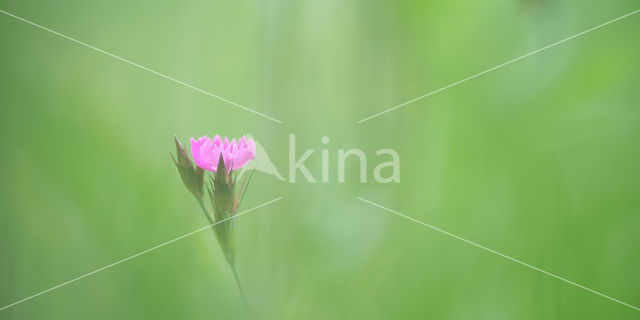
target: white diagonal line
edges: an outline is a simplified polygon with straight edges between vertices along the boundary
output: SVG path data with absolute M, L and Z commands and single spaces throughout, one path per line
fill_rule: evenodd
M 43 26 L 0 9 L 0 12 L 4 14 L 44 30 L 69 40 L 109 56 L 134 66 L 159 76 L 204 94 L 215 98 L 235 106 L 242 109 L 278 123 L 282 124 L 283 122 L 279 120 L 232 101 L 217 95 L 194 86 L 161 73 L 111 53 L 78 40 Z
M 522 56 L 515 58 L 504 63 L 491 68 L 456 82 L 450 84 L 446 86 L 413 99 L 370 116 L 356 122 L 358 124 L 359 124 L 379 116 L 430 96 L 467 81 L 483 75 L 487 73 L 503 67 L 510 64 L 535 54 L 575 38 L 625 18 L 637 13 L 640 12 L 640 10 L 634 11 L 584 31 L 531 52 Z
M 374 206 L 380 208 L 404 218 L 425 226 L 429 228 L 447 235 L 497 255 L 545 274 L 595 294 L 633 309 L 640 311 L 640 308 L 634 306 L 611 297 L 594 290 L 581 285 L 531 265 L 481 245 L 436 227 L 393 210 L 358 196 L 355 198 Z
M 214 223 L 198 229 L 171 240 L 155 246 L 123 259 L 100 268 L 50 288 L 0 308 L 0 311 L 4 310 L 21 303 L 34 298 L 38 296 L 59 288 L 84 278 L 122 263 L 169 244 L 210 228 L 220 223 L 233 219 L 257 209 L 282 199 L 284 197 L 279 197 L 252 208 L 242 212 L 238 213 L 231 217 L 218 221 Z

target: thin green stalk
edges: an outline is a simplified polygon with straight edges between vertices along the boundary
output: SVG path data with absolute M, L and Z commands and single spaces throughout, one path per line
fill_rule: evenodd
M 209 211 L 205 205 L 203 200 L 201 199 L 199 199 L 199 203 L 205 214 L 207 218 L 210 223 L 210 224 L 214 224 L 215 221 L 214 220 Z
M 230 264 L 236 283 L 243 301 L 246 307 L 248 307 L 249 306 L 242 286 L 236 269 L 235 265 Z
M 248 303 L 238 274 L 236 269 L 235 264 L 233 264 L 229 263 L 230 266 L 237 286 L 243 301 L 243 302 L 247 308 L 248 307 Z M 199 201 L 199 203 L 205 214 L 210 223 L 213 224 L 215 223 L 214 219 L 207 208 L 203 201 Z

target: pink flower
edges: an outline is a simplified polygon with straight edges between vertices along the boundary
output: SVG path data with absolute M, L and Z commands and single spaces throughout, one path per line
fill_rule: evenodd
M 230 143 L 227 137 L 224 137 L 224 142 L 220 136 L 216 135 L 212 141 L 208 136 L 203 136 L 197 139 L 191 138 L 191 151 L 194 161 L 198 167 L 206 170 L 215 172 L 217 171 L 220 154 L 222 154 L 225 166 L 228 172 L 239 169 L 245 165 L 255 157 L 256 149 L 255 143 L 252 138 L 247 139 L 243 136 L 237 143 L 234 138 Z

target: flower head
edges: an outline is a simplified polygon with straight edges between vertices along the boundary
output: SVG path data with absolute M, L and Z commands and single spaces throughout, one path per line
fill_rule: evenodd
M 216 135 L 213 140 L 206 136 L 203 136 L 197 139 L 191 138 L 191 151 L 194 161 L 198 167 L 210 171 L 216 172 L 218 168 L 218 163 L 221 156 L 224 162 L 224 166 L 228 172 L 241 168 L 254 158 L 256 153 L 256 145 L 252 138 L 246 139 L 244 136 L 237 141 L 234 139 L 230 142 L 226 136 L 223 140 L 220 136 Z

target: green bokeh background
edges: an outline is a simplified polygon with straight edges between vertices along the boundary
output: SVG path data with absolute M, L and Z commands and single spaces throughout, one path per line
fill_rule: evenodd
M 207 230 L 0 312 L 0 319 L 246 319 L 639 319 L 639 312 L 356 200 L 358 195 L 633 305 L 640 306 L 640 231 L 640 151 L 640 59 L 640 14 L 628 18 L 360 125 L 356 121 L 639 8 L 637 1 L 564 0 L 328 1 L 62 1 L 0 0 L 0 8 L 140 64 L 282 120 L 280 125 L 0 13 L 0 307 L 11 303 L 208 224 L 198 206 L 183 185 L 170 159 L 173 133 L 182 138 L 217 133 L 235 137 L 250 132 L 264 145 L 276 166 L 288 177 L 288 134 L 296 134 L 298 155 L 305 149 L 317 149 L 306 164 L 318 180 L 321 174 L 320 148 L 330 150 L 331 182 L 310 184 L 299 173 L 294 184 L 258 172 L 241 209 L 248 209 L 282 195 L 284 199 L 237 219 L 238 266 L 252 309 L 246 311 L 212 232 Z M 374 154 L 382 148 L 394 148 L 401 156 L 401 183 L 380 184 L 373 180 L 373 167 L 382 160 Z M 349 162 L 346 183 L 337 183 L 337 149 L 359 148 L 367 154 L 369 182 L 359 183 L 356 162 Z M 325 148 L 319 141 L 324 135 L 332 140 Z

